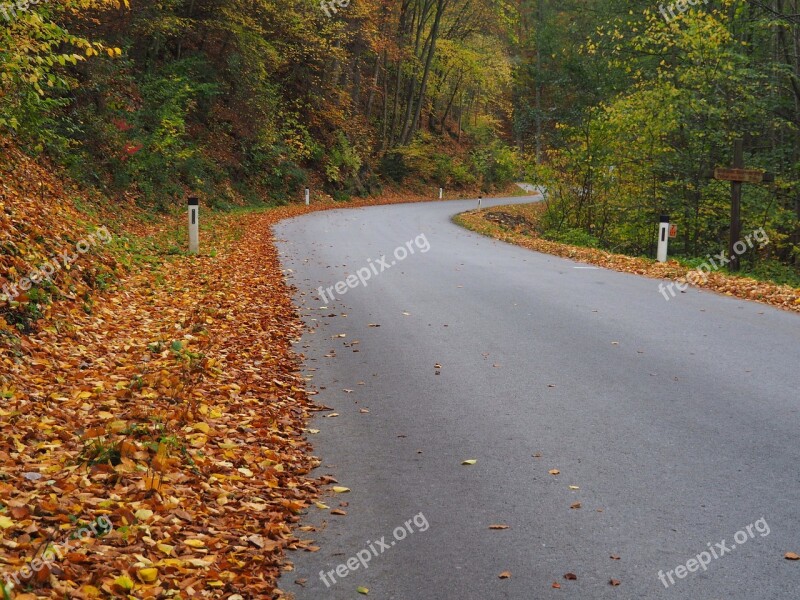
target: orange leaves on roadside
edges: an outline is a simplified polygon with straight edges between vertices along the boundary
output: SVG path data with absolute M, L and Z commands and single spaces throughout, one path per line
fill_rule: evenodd
M 105 515 L 115 526 L 111 532 L 74 541 L 67 552 L 35 575 L 37 598 L 169 597 L 272 597 L 287 548 L 317 550 L 311 542 L 299 540 L 293 526 L 318 493 L 319 483 L 308 476 L 317 463 L 306 440 L 306 420 L 313 410 L 291 346 L 302 330 L 283 278 L 269 228 L 287 210 L 270 213 L 221 217 L 215 228 L 216 257 L 168 257 L 163 265 L 133 272 L 106 294 L 92 296 L 86 311 L 83 299 L 56 303 L 28 334 L 16 330 L 14 346 L 0 345 L 2 399 L 0 425 L 9 434 L 0 439 L 0 467 L 8 479 L 0 482 L 0 504 L 8 508 L 0 527 L 6 564 L 24 566 L 50 544 L 60 544 L 98 516 Z M 96 256 L 82 256 L 86 273 Z M 1 345 L 10 338 L 0 334 Z

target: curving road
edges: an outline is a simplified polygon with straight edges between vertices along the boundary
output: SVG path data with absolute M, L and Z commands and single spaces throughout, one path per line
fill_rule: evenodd
M 493 241 L 452 225 L 451 215 L 475 207 L 475 201 L 452 201 L 313 213 L 276 226 L 283 263 L 310 330 L 297 348 L 306 354 L 305 372 L 320 392 L 317 399 L 339 415 L 314 419 L 310 436 L 323 463 L 317 475 L 329 474 L 352 491 L 325 497 L 330 509 L 341 508 L 346 517 L 313 506 L 303 521 L 320 529 L 310 534 L 321 550 L 290 554 L 295 570 L 284 575 L 279 586 L 299 599 L 359 599 L 358 586 L 369 588 L 369 598 L 402 600 L 587 599 L 766 600 L 798 598 L 800 563 L 783 559 L 786 552 L 800 553 L 800 319 L 796 314 L 692 289 L 668 301 L 659 293 L 657 280 L 595 268 Z M 517 202 L 521 199 L 496 199 L 483 205 Z

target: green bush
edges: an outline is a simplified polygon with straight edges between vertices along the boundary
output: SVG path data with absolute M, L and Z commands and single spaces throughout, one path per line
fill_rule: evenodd
M 409 174 L 409 170 L 405 163 L 404 157 L 402 153 L 398 151 L 393 151 L 384 154 L 379 163 L 379 172 L 385 177 L 398 183 L 402 183 L 406 176 Z

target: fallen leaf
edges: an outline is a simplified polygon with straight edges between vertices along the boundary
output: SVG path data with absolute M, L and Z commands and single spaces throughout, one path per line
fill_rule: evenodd
M 509 529 L 509 525 L 499 524 L 494 524 L 489 526 L 490 531 L 491 530 L 502 530 Z
M 331 489 L 336 493 L 346 493 L 351 491 L 350 488 L 341 486 L 335 486 Z
M 560 473 L 561 472 L 557 469 L 553 469 L 547 472 L 552 475 L 559 475 Z
M 361 594 L 366 595 L 369 593 L 369 589 L 365 587 L 361 586 L 357 588 L 356 591 Z
M 477 461 L 476 459 L 467 459 L 461 462 L 462 465 L 475 465 Z
M 784 557 L 784 558 L 788 560 L 795 561 L 800 560 L 800 555 L 797 554 L 793 552 L 787 552 Z
M 511 572 L 509 571 L 503 571 L 497 576 L 501 579 L 507 579 L 511 577 Z
M 581 507 L 581 503 L 579 502 L 575 502 L 569 507 L 572 509 L 580 509 Z
M 142 568 L 137 571 L 137 577 L 144 583 L 151 583 L 155 582 L 158 578 L 158 568 Z
M 346 512 L 340 509 L 334 509 L 330 511 L 330 514 L 335 515 L 342 516 L 346 516 L 347 514 Z
M 573 573 L 569 572 L 565 574 L 564 577 L 567 580 L 577 580 L 577 576 Z
M 621 582 L 619 580 L 615 579 L 610 579 L 609 582 L 610 585 L 615 587 L 620 585 Z
M 559 589 L 561 588 L 561 584 L 557 582 L 553 582 L 551 587 L 554 589 Z
M 131 578 L 125 575 L 119 577 L 114 580 L 114 585 L 124 591 L 128 591 L 132 590 L 135 584 Z
M 609 557 L 613 560 L 620 560 L 620 556 L 615 554 L 614 554 Z

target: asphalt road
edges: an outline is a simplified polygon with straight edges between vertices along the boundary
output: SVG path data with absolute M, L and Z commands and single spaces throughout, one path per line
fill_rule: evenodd
M 310 436 L 323 463 L 317 474 L 329 474 L 352 491 L 325 497 L 330 509 L 343 508 L 345 517 L 314 507 L 304 519 L 321 550 L 291 553 L 296 570 L 281 577 L 280 588 L 299 599 L 360 598 L 358 586 L 369 588 L 369 598 L 406 600 L 597 599 L 767 600 L 800 598 L 800 561 L 785 560 L 785 552 L 800 552 L 800 317 L 767 306 L 691 289 L 668 301 L 659 293 L 657 280 L 595 268 L 490 240 L 451 224 L 451 215 L 476 207 L 473 200 L 319 212 L 284 222 L 275 228 L 288 278 L 298 289 L 297 301 L 310 329 L 297 348 L 305 354 L 306 375 L 338 416 L 315 418 Z M 342 293 L 324 291 L 358 271 L 371 279 Z M 408 256 L 398 261 L 393 252 L 405 246 Z M 484 200 L 489 205 L 522 200 Z

